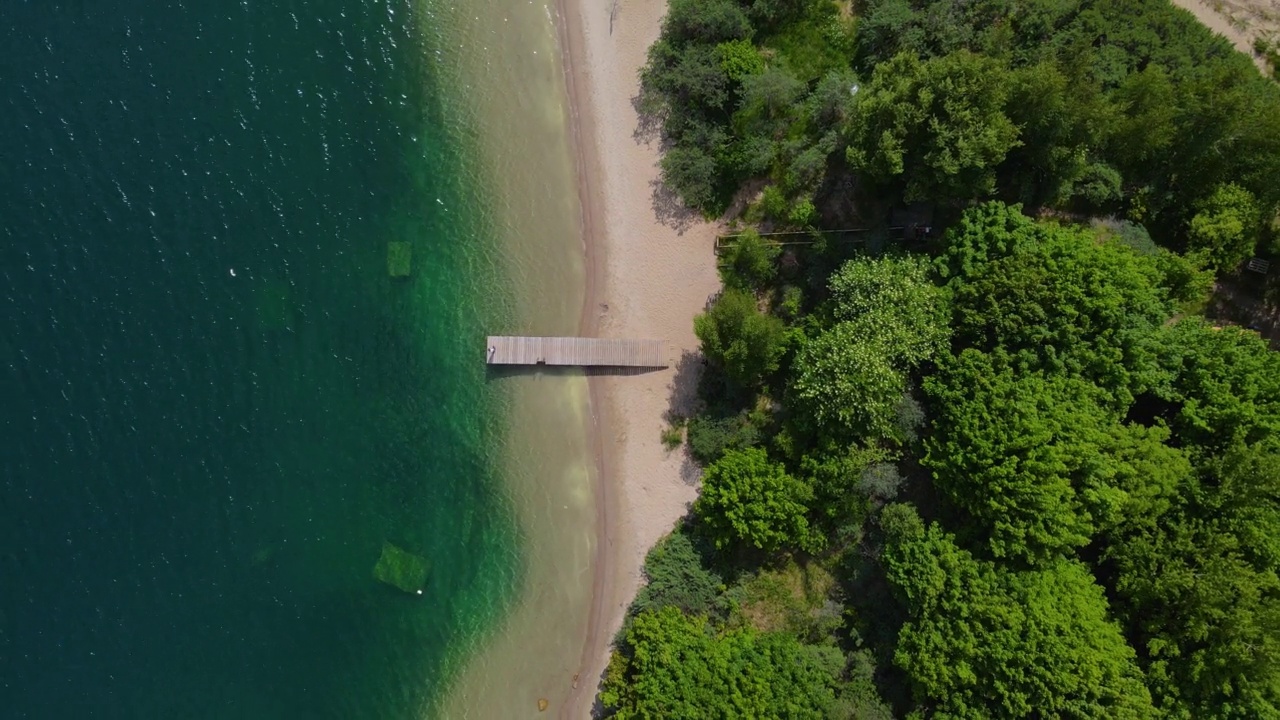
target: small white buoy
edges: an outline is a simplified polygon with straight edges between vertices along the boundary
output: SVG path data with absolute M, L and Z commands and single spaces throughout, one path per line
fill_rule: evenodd
M 419 596 L 423 594 L 423 591 L 420 589 L 416 591 Z
M 234 268 L 230 268 L 229 271 L 230 275 L 233 277 L 237 276 L 236 275 Z

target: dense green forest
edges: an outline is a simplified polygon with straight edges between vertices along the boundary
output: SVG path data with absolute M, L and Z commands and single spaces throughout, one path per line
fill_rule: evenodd
M 619 718 L 1279 718 L 1280 689 L 1280 359 L 1255 332 L 1202 318 L 1215 279 L 1274 249 L 1280 193 L 1280 86 L 1166 0 L 872 0 L 854 5 L 826 0 L 674 0 L 643 74 L 641 105 L 668 138 L 663 178 L 686 204 L 712 216 L 745 197 L 741 231 L 720 260 L 725 289 L 695 321 L 704 357 L 697 412 L 667 431 L 703 468 L 701 493 L 690 515 L 645 561 L 648 581 L 629 612 L 599 696 L 606 715 Z M 762 231 L 809 232 L 810 244 L 778 245 Z

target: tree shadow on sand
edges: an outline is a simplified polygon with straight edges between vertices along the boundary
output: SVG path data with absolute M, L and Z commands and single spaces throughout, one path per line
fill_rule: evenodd
M 633 138 L 636 143 L 644 145 L 662 140 L 662 133 L 663 119 L 661 115 L 646 109 L 642 93 L 631 97 L 631 104 L 637 115 L 638 121 L 637 126 L 633 134 Z
M 662 224 L 675 230 L 678 235 L 682 235 L 690 228 L 703 220 L 701 214 L 687 206 L 674 190 L 660 178 L 650 181 L 651 193 L 651 204 L 655 215 Z
M 675 425 L 693 417 L 701 408 L 701 400 L 698 393 L 698 387 L 704 367 L 704 358 L 699 352 L 684 351 L 674 367 L 676 371 L 669 388 L 669 402 L 665 417 L 669 424 Z M 687 441 L 681 443 L 680 447 L 671 452 L 681 452 L 680 478 L 688 486 L 694 486 L 701 480 L 702 468 L 693 457 Z
M 674 229 L 681 235 L 702 219 L 698 212 L 686 206 L 675 191 L 670 188 L 660 177 L 650 181 L 651 193 L 651 205 L 658 220 L 664 225 Z M 635 142 L 640 145 L 659 144 L 659 157 L 665 156 L 672 146 L 672 141 L 663 134 L 663 116 L 646 108 L 642 94 L 638 94 L 630 99 L 637 116 L 637 125 L 632 135 Z

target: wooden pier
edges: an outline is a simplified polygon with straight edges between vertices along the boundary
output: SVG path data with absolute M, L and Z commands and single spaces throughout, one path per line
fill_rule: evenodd
M 664 368 L 670 366 L 670 356 L 667 342 L 659 340 L 600 339 L 577 337 L 548 337 L 488 336 L 486 346 L 486 363 L 492 365 L 525 365 Z

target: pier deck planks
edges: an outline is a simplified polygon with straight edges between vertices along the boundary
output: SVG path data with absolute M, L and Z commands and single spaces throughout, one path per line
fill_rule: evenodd
M 570 337 L 488 336 L 486 347 L 486 363 L 493 365 L 532 365 L 600 367 L 644 367 L 659 368 L 668 367 L 670 363 L 667 342 L 660 340 L 605 339 Z

